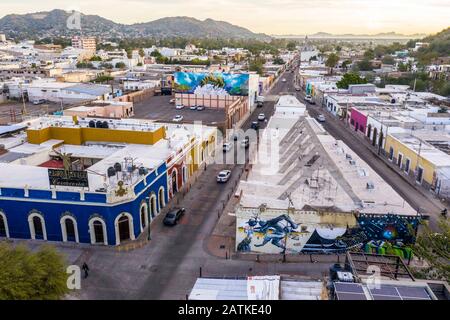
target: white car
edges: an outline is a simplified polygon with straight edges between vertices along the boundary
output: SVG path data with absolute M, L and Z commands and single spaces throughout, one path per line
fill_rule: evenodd
M 220 183 L 226 183 L 229 179 L 231 175 L 231 171 L 229 170 L 222 170 L 217 176 L 217 182 Z
M 224 143 L 223 146 L 223 152 L 227 152 L 231 150 L 233 146 L 231 143 Z
M 174 122 L 181 122 L 183 120 L 183 116 L 179 115 L 176 115 L 173 119 Z
M 260 121 L 264 121 L 266 118 L 265 119 L 265 114 L 264 113 L 260 113 L 258 116 L 258 120 Z
M 320 122 L 325 122 L 326 120 L 323 114 L 319 114 L 321 115 L 318 115 L 317 120 Z
M 282 82 L 287 82 L 287 80 L 286 79 L 282 79 Z
M 176 105 L 176 109 L 179 110 L 184 108 L 184 105 L 180 104 L 178 105 Z
M 191 110 L 197 110 L 197 106 L 195 105 L 191 106 L 188 108 Z
M 170 99 L 169 103 L 171 104 L 175 104 L 176 99 Z

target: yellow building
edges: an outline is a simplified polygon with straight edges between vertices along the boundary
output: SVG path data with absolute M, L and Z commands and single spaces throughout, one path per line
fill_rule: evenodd
M 433 142 L 419 133 L 412 135 L 409 133 L 394 133 L 388 135 L 386 139 L 385 150 L 389 159 L 403 171 L 414 178 L 416 182 L 425 186 L 433 188 L 435 187 L 439 179 L 443 179 L 446 177 L 440 177 L 440 173 L 444 169 L 450 168 L 450 155 L 440 150 L 432 144 Z M 445 137 L 445 133 L 441 138 Z

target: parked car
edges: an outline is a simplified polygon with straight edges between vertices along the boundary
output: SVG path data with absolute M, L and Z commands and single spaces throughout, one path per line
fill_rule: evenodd
M 260 126 L 258 122 L 257 121 L 253 121 L 251 124 L 251 128 L 255 130 L 259 130 Z
M 220 183 L 226 183 L 229 179 L 231 175 L 231 171 L 229 170 L 222 170 L 217 176 L 217 182 Z
M 250 143 L 249 139 L 247 136 L 245 139 L 241 141 L 241 146 L 247 149 L 249 147 Z
M 175 104 L 176 99 L 170 99 L 169 103 L 171 104 Z
M 323 114 L 319 114 L 321 115 L 318 115 L 317 120 L 320 122 L 325 122 L 326 120 L 325 121 L 325 116 Z
M 47 101 L 44 99 L 37 99 L 32 101 L 33 105 L 39 105 L 44 103 Z
M 183 120 L 183 116 L 179 115 L 176 115 L 173 119 L 174 122 L 181 122 Z
M 167 226 L 173 226 L 177 224 L 179 220 L 185 213 L 185 209 L 183 208 L 174 208 L 167 213 L 163 220 L 163 224 Z
M 283 77 L 282 82 L 286 82 L 288 81 L 284 78 Z
M 195 105 L 191 106 L 188 108 L 191 110 L 197 110 L 198 107 Z
M 197 109 L 195 110 L 200 111 L 202 111 L 206 108 L 203 106 L 197 106 Z
M 184 108 L 184 105 L 180 104 L 178 105 L 176 105 L 176 109 L 179 110 Z
M 315 104 L 314 100 L 313 99 L 310 95 L 306 95 L 305 98 L 306 101 L 311 104 Z
M 260 113 L 258 116 L 258 120 L 260 121 L 264 121 L 266 118 L 264 113 Z
M 231 150 L 233 145 L 230 143 L 224 143 L 223 146 L 223 152 L 227 152 Z

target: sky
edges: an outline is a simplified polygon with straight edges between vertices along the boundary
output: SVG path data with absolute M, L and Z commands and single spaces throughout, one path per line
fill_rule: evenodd
M 146 22 L 169 16 L 188 16 L 203 20 L 209 18 L 225 21 L 247 28 L 255 32 L 280 35 L 295 34 L 311 34 L 317 32 L 326 32 L 336 34 L 350 33 L 357 34 L 373 34 L 392 31 L 404 34 L 424 33 L 429 35 L 450 26 L 450 0 L 288 0 L 136 0 L 57 0 L 0 0 L 0 17 L 12 13 L 20 14 L 34 12 L 51 10 L 56 8 L 66 10 L 76 10 L 86 14 L 96 14 L 119 23 L 130 24 L 138 22 Z

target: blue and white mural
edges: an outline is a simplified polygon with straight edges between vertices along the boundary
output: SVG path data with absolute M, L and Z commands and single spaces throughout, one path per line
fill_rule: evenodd
M 227 95 L 238 96 L 247 96 L 249 89 L 249 74 L 233 74 L 217 72 L 209 73 L 178 72 L 177 71 L 174 75 L 175 84 L 174 85 L 175 92 L 202 95 L 214 95 L 223 96 Z

